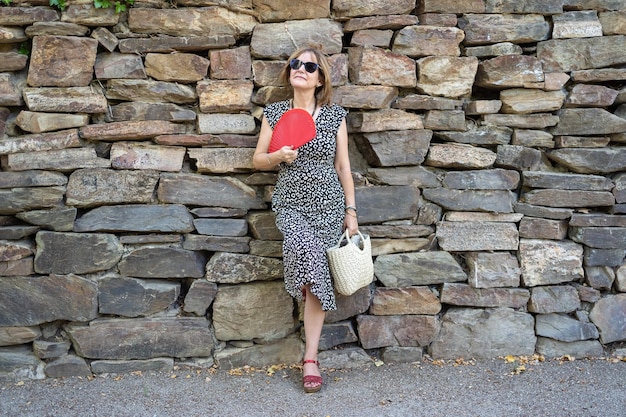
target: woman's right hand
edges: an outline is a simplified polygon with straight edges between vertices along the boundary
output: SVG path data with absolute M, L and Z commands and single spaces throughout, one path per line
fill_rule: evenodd
M 277 152 L 280 160 L 289 164 L 293 162 L 297 157 L 298 153 L 298 151 L 291 146 L 284 146 Z

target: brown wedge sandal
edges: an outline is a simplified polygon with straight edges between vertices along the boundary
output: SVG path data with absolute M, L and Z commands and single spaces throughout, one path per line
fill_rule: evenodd
M 309 375 L 305 375 L 303 378 L 303 387 L 305 393 L 315 393 L 321 390 L 323 382 L 323 378 L 320 376 Z M 315 364 L 319 367 L 319 361 L 313 360 L 303 360 L 303 364 L 311 363 Z M 312 386 L 308 386 L 305 384 L 315 384 Z

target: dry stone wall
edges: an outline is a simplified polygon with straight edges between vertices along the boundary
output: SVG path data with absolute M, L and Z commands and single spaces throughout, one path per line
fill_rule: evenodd
M 351 297 L 338 297 L 339 310 L 328 314 L 320 346 L 323 365 L 339 368 L 368 365 L 373 354 L 385 361 L 420 361 L 426 354 L 435 359 L 488 358 L 504 355 L 600 356 L 626 342 L 626 14 L 624 0 L 545 0 L 539 1 L 443 0 L 310 0 L 307 5 L 285 0 L 179 1 L 139 0 L 125 14 L 93 7 L 92 1 L 71 1 L 63 12 L 41 0 L 15 0 L 0 10 L 0 377 L 37 378 L 171 368 L 177 363 L 225 368 L 299 362 L 303 348 L 298 306 L 282 288 L 281 240 L 269 204 L 276 172 L 254 172 L 251 161 L 263 105 L 289 96 L 276 77 L 293 49 L 310 44 L 322 48 L 331 59 L 334 101 L 349 109 L 348 126 L 361 229 L 372 237 L 376 281 Z

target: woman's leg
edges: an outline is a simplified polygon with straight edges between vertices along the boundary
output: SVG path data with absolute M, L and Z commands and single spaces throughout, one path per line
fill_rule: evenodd
M 317 362 L 319 342 L 325 317 L 325 312 L 322 308 L 319 300 L 315 295 L 311 293 L 309 285 L 304 286 L 306 293 L 305 298 L 304 315 L 305 347 L 304 360 L 313 360 Z M 318 366 L 314 363 L 304 363 L 303 368 L 303 375 L 321 376 Z M 304 385 L 312 388 L 320 384 L 310 383 Z

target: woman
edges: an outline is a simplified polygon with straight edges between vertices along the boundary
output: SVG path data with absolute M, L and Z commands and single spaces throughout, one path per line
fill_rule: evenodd
M 280 76 L 281 82 L 292 87 L 293 99 L 270 104 L 264 110 L 259 138 L 253 159 L 255 169 L 270 170 L 279 165 L 279 172 L 272 200 L 272 209 L 276 214 L 276 223 L 283 236 L 283 256 L 285 288 L 296 299 L 304 302 L 305 352 L 303 362 L 303 386 L 305 392 L 316 392 L 321 389 L 322 380 L 317 359 L 319 341 L 326 311 L 337 309 L 325 250 L 336 244 L 346 227 L 352 235 L 358 229 L 353 182 L 348 152 L 348 136 L 345 118 L 347 111 L 338 105 L 330 103 L 332 92 L 329 63 L 323 53 L 313 48 L 303 48 L 293 53 Z M 298 149 L 287 146 L 268 154 L 273 129 L 282 115 L 292 108 L 304 109 L 311 114 L 315 122 L 317 135 L 314 139 Z

